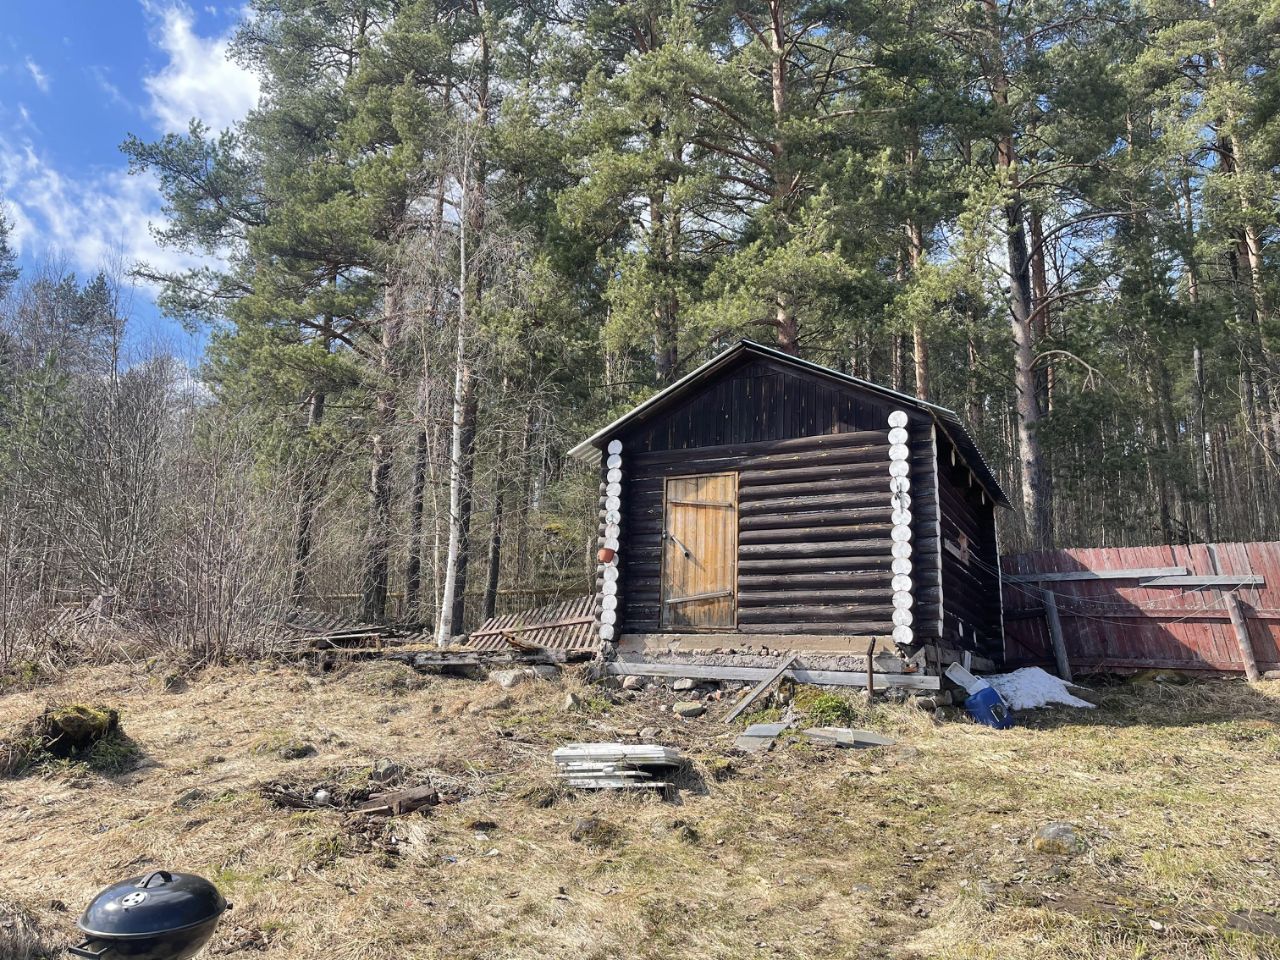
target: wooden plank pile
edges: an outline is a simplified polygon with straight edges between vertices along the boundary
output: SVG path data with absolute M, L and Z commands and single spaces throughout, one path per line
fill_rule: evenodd
M 553 757 L 558 769 L 557 775 L 569 786 L 582 789 L 616 789 L 639 788 L 668 790 L 672 785 L 666 778 L 684 762 L 677 750 L 653 744 L 630 745 L 619 743 L 577 743 L 554 750 Z

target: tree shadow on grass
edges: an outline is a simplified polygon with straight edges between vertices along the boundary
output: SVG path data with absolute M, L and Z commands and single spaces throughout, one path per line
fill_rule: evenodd
M 1073 692 L 1096 705 L 1095 709 L 1065 707 L 1020 711 L 1017 715 L 1019 725 L 1032 729 L 1068 731 L 1072 728 L 1127 727 L 1138 726 L 1180 728 L 1236 725 L 1254 730 L 1261 736 L 1273 732 L 1280 735 L 1280 684 L 1275 684 L 1278 693 L 1275 697 L 1240 679 L 1142 678 L 1135 679 L 1106 675 L 1079 678 L 1081 688 Z

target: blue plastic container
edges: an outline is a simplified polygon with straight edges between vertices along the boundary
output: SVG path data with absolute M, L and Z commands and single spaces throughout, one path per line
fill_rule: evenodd
M 1015 725 L 1014 715 L 995 688 L 988 686 L 967 697 L 964 703 L 964 709 L 975 721 L 997 729 L 1007 729 Z

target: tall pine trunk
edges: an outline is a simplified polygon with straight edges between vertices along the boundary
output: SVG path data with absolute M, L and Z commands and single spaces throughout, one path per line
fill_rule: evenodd
M 997 164 L 1007 194 L 1003 209 L 1010 285 L 1010 318 L 1014 349 L 1014 378 L 1021 491 L 1025 522 L 1034 548 L 1049 548 L 1053 542 L 1051 482 L 1037 430 L 1041 417 L 1036 378 L 1036 349 L 1033 326 L 1036 312 L 1031 285 L 1031 267 L 1025 222 L 1025 204 L 1018 178 L 1016 148 L 1013 129 L 1007 128 L 1000 133 L 997 143 Z M 1004 111 L 1008 111 L 1010 83 L 1004 64 L 1001 41 L 1002 21 L 996 0 L 984 0 L 990 34 L 990 85 L 994 102 Z

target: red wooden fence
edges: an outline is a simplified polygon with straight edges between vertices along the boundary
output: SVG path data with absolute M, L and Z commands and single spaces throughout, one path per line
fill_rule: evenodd
M 1010 666 L 1055 662 L 1041 590 L 1052 590 L 1059 614 L 1070 665 L 1074 671 L 1160 668 L 1244 672 L 1243 654 L 1229 615 L 1227 593 L 1236 593 L 1259 670 L 1280 670 L 1280 541 L 1207 545 L 1058 550 L 1014 555 L 1002 559 L 1006 663 Z M 1230 575 L 1262 577 L 1261 585 L 1152 585 L 1153 576 L 1094 579 L 1058 578 L 1051 574 L 1151 570 L 1158 568 L 1185 568 L 1188 575 L 1207 577 Z

